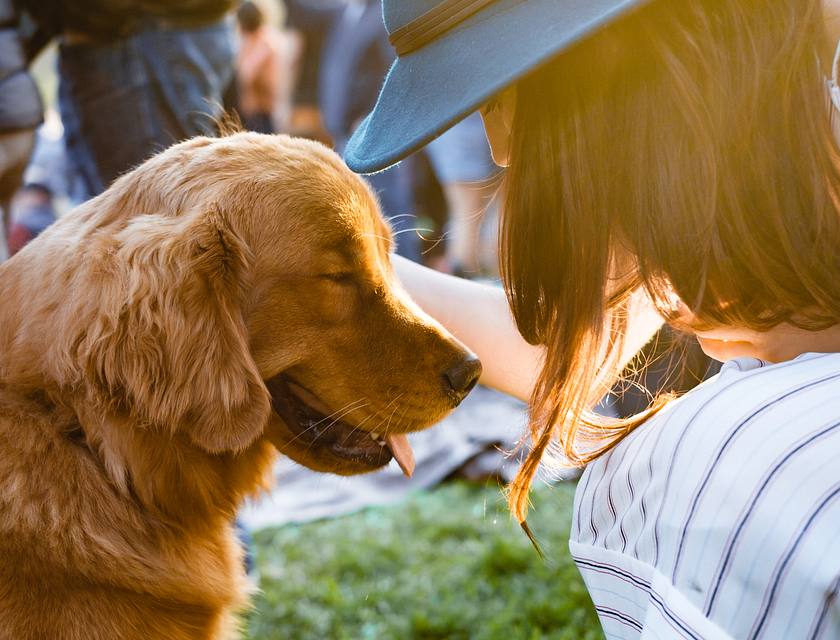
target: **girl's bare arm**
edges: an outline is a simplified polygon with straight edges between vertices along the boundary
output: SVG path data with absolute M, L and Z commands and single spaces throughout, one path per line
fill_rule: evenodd
M 409 294 L 425 312 L 437 320 L 457 338 L 478 355 L 483 365 L 481 383 L 524 400 L 529 399 L 541 367 L 544 349 L 528 344 L 517 330 L 504 292 L 498 287 L 476 283 L 437 272 L 395 255 L 393 262 L 398 277 Z M 650 339 L 663 322 L 641 296 L 633 311 L 629 333 L 625 340 L 623 362 L 628 362 Z

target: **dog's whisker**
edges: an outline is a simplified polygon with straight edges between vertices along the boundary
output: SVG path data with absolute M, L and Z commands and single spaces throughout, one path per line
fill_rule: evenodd
M 335 417 L 331 423 L 327 426 L 327 430 L 332 426 L 337 422 L 338 422 L 345 416 L 364 407 L 368 406 L 371 402 L 365 402 L 364 404 L 357 407 L 353 407 L 353 408 L 343 412 L 339 415 Z
M 402 423 L 408 410 L 408 406 L 404 406 L 402 411 L 397 419 L 396 423 L 394 424 L 398 425 Z M 389 425 L 390 427 L 390 422 Z
M 351 406 L 359 402 L 365 401 L 363 404 L 362 407 L 370 403 L 363 398 L 360 398 L 350 403 L 349 403 L 342 408 L 335 411 L 334 412 L 318 421 L 314 426 L 318 426 L 323 422 L 332 418 L 338 414 L 346 410 L 352 411 L 361 408 L 361 406 L 350 409 Z
M 432 251 L 442 243 L 446 235 L 447 234 L 444 234 L 437 238 L 431 246 L 423 252 L 423 255 L 425 255 Z
M 391 234 L 390 238 L 394 238 L 402 234 L 415 232 L 420 237 L 425 240 L 427 239 L 421 234 L 426 233 L 430 233 L 434 231 L 433 229 L 416 227 L 414 228 L 400 229 Z M 389 237 L 371 233 L 366 234 L 366 236 L 383 240 L 388 240 Z
M 354 408 L 348 410 L 335 418 L 324 430 L 328 429 L 334 425 L 338 422 L 345 416 L 354 411 L 363 407 L 354 407 Z M 367 402 L 364 406 L 369 405 L 369 402 Z
M 323 430 L 326 431 L 343 417 L 353 411 L 361 409 L 370 404 L 367 400 L 360 405 L 356 406 L 351 406 L 364 399 L 359 399 L 345 406 L 344 408 L 337 411 L 330 415 L 330 417 L 336 416 L 336 414 L 342 413 Z M 300 438 L 319 426 L 321 423 L 330 418 L 324 418 L 310 425 L 289 441 L 290 444 L 295 442 Z M 318 439 L 317 436 L 309 445 L 310 448 Z
M 364 402 L 362 405 L 356 406 L 345 411 L 339 415 L 328 425 L 322 430 L 320 434 L 313 438 L 307 448 L 307 450 L 311 449 L 317 442 L 320 436 L 322 435 L 345 416 L 352 412 L 363 408 L 369 405 L 371 402 Z M 312 425 L 299 435 L 302 435 L 311 429 L 317 426 L 325 420 L 321 420 L 317 424 Z M 357 427 L 352 428 L 350 435 L 359 428 Z M 334 412 L 333 415 L 338 412 Z M 342 442 L 346 442 L 346 439 Z
M 372 418 L 375 417 L 371 414 L 350 430 L 346 437 L 342 441 L 342 445 L 346 444 L 347 440 L 351 437 L 358 431 L 360 430 L 362 426 L 366 423 Z
M 377 412 L 377 416 L 382 416 L 376 426 L 371 431 L 380 434 L 384 434 L 382 427 L 385 422 L 386 422 L 386 418 L 384 414 L 378 413 Z
M 393 238 L 403 234 L 408 233 L 415 232 L 421 237 L 423 237 L 420 232 L 431 233 L 434 229 L 422 228 L 411 228 L 407 229 L 402 229 L 397 231 L 393 233 Z
M 393 403 L 398 401 L 406 392 L 402 392 L 394 398 L 387 404 L 381 410 L 377 411 L 377 415 L 381 415 L 383 416 L 379 423 L 374 431 L 378 433 L 383 433 L 383 434 L 387 432 L 387 428 L 383 431 L 379 430 L 385 422 L 385 413 L 388 409 Z M 398 407 L 395 407 L 394 410 L 395 412 Z
M 392 420 L 396 412 L 399 408 L 399 406 L 395 406 L 388 419 L 387 425 L 385 426 L 384 433 L 388 433 L 390 429 Z
M 388 409 L 392 404 L 396 402 L 404 395 L 405 395 L 405 392 L 402 392 L 389 401 L 381 411 L 383 413 L 388 410 Z
M 296 436 L 289 442 L 293 442 L 310 431 L 316 428 L 326 420 L 347 409 L 352 405 L 354 405 L 362 399 L 359 399 L 334 412 L 328 417 L 323 418 L 317 422 L 312 424 Z M 362 408 L 370 403 L 366 402 L 361 405 L 354 406 L 342 415 L 344 415 L 354 410 Z
M 385 415 L 383 410 L 382 415 L 384 415 L 377 426 L 374 431 L 375 431 L 384 435 L 387 434 L 390 427 L 390 424 L 394 414 L 400 407 L 396 405 L 386 419 Z

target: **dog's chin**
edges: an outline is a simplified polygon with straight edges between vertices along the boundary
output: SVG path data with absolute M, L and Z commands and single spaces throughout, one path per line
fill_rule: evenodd
M 272 420 L 267 435 L 276 448 L 284 455 L 305 466 L 316 471 L 333 473 L 341 475 L 352 475 L 370 472 L 386 466 L 393 457 L 390 448 L 380 441 L 374 440 L 369 433 L 334 416 L 325 415 L 305 402 L 295 390 L 295 382 L 283 375 L 278 375 L 265 382 L 271 396 L 272 407 L 277 419 Z

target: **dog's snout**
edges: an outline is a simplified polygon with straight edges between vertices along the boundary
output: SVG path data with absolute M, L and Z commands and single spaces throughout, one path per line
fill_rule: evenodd
M 472 390 L 477 383 L 482 371 L 482 366 L 480 361 L 476 355 L 468 353 L 465 357 L 459 360 L 456 364 L 445 371 L 443 375 L 445 386 L 449 392 L 453 393 L 457 398 L 459 402 Z

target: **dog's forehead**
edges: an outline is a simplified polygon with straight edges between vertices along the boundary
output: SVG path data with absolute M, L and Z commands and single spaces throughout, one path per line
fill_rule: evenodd
M 328 190 L 313 189 L 310 194 L 310 206 L 314 209 L 320 209 L 328 220 L 317 220 L 324 233 L 327 240 L 333 242 L 342 242 L 347 246 L 353 246 L 357 250 L 374 250 L 381 244 L 390 245 L 391 230 L 381 213 L 380 205 L 375 193 L 363 179 L 345 169 L 332 178 L 337 179 Z
M 242 133 L 216 142 L 204 152 L 218 158 L 231 175 L 245 172 L 252 187 L 244 190 L 240 181 L 232 191 L 244 202 L 263 203 L 253 208 L 249 216 L 259 235 L 265 237 L 285 236 L 295 239 L 300 254 L 341 246 L 353 255 L 388 253 L 391 242 L 391 229 L 382 217 L 376 194 L 364 179 L 350 171 L 338 155 L 326 147 L 311 141 L 283 136 L 262 136 L 250 133 Z
M 354 216 L 358 216 L 355 220 L 359 240 L 367 245 L 368 249 L 378 253 L 389 253 L 392 243 L 392 231 L 390 225 L 383 216 L 379 202 L 371 189 L 365 184 L 365 195 L 354 211 Z
M 368 254 L 387 254 L 390 250 L 392 233 L 390 227 L 381 214 L 378 203 L 374 197 L 369 195 L 360 201 L 349 202 L 340 217 L 343 224 L 342 236 L 346 239 L 346 246 L 352 251 Z
M 300 256 L 318 256 L 321 261 L 347 264 L 369 261 L 376 255 L 388 253 L 391 241 L 391 230 L 381 215 L 376 197 L 362 180 L 354 174 L 344 175 L 332 173 L 327 176 L 321 175 L 290 199 L 281 191 L 277 192 L 275 202 L 269 207 L 272 211 L 269 224 L 277 229 L 277 233 L 289 235 L 296 247 L 296 253 Z

